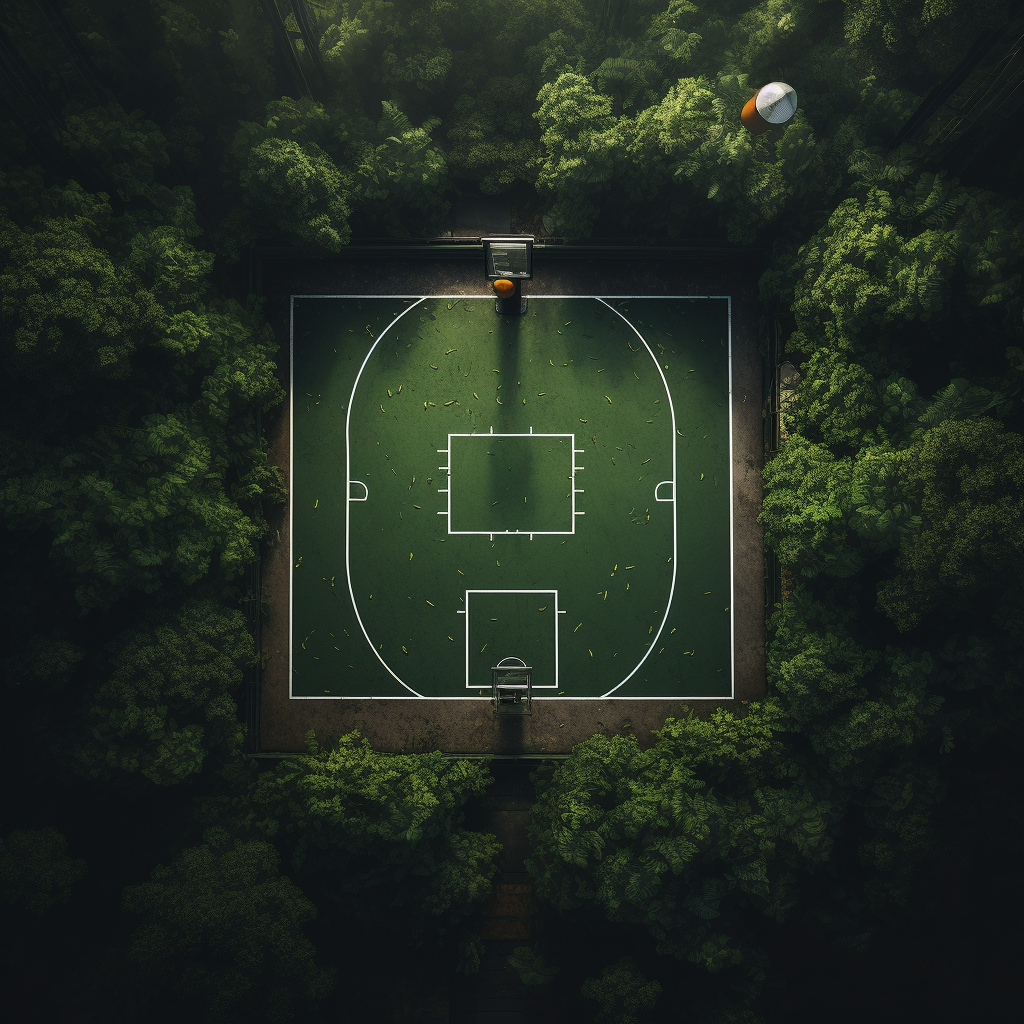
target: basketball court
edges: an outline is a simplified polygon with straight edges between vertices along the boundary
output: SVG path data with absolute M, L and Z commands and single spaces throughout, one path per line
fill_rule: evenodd
M 293 296 L 291 337 L 291 696 L 300 698 L 391 697 L 465 700 L 491 694 L 491 669 L 508 657 L 532 666 L 534 698 L 722 698 L 733 694 L 732 542 L 729 296 L 555 296 L 531 298 L 525 315 L 496 316 L 493 296 Z
M 286 408 L 270 432 L 272 460 L 286 470 L 290 501 L 280 522 L 281 541 L 265 559 L 261 750 L 301 749 L 304 731 L 338 734 L 357 727 L 379 749 L 495 752 L 509 743 L 495 710 L 526 714 L 515 749 L 557 752 L 595 731 L 653 727 L 688 703 L 709 709 L 754 696 L 763 683 L 764 559 L 755 521 L 760 498 L 760 362 L 750 329 L 751 288 L 666 290 L 658 273 L 619 273 L 629 290 L 579 288 L 571 276 L 552 268 L 520 293 L 498 299 L 478 268 L 449 262 L 408 276 L 434 287 L 410 292 L 364 285 L 396 278 L 380 264 L 356 268 L 353 260 L 280 273 L 270 318 L 287 329 Z M 735 361 L 737 296 L 744 310 L 739 365 Z M 322 287 L 334 268 L 345 268 L 336 288 Z M 590 273 L 589 282 L 606 286 L 609 275 Z M 653 284 L 649 295 L 636 288 L 638 276 Z

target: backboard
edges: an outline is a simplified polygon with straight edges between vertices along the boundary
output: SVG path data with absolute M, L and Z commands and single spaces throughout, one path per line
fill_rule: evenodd
M 485 276 L 491 281 L 504 278 L 514 281 L 521 280 L 532 280 L 532 248 L 535 240 L 533 236 L 524 235 L 520 236 L 486 236 L 481 239 L 483 247 L 485 263 Z
M 514 666 L 495 666 L 491 668 L 492 682 L 492 707 L 495 714 L 520 715 L 532 715 L 532 667 L 523 665 Z

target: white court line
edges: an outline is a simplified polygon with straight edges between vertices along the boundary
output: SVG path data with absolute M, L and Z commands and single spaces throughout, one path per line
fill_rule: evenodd
M 733 491 L 734 479 L 733 456 L 731 325 L 731 295 L 686 295 L 654 296 L 642 294 L 609 295 L 603 296 L 561 295 L 529 296 L 536 299 L 592 299 L 608 305 L 608 300 L 642 300 L 725 299 L 727 303 L 728 337 L 728 371 L 730 459 L 730 584 L 731 687 L 729 697 L 735 699 L 735 637 L 734 522 Z M 289 410 L 289 556 L 294 567 L 294 359 L 295 347 L 294 324 L 294 305 L 296 299 L 358 299 L 415 300 L 408 308 L 400 312 L 388 326 L 385 332 L 407 313 L 416 308 L 416 303 L 430 299 L 450 300 L 452 295 L 338 294 L 294 294 L 290 296 Z M 293 693 L 294 660 L 293 649 L 294 616 L 293 611 L 294 569 L 289 571 L 289 699 L 331 700 L 352 699 L 405 700 L 424 698 L 399 678 L 383 660 L 369 638 L 355 602 L 350 573 L 350 529 L 349 502 L 346 502 L 346 569 L 354 612 L 371 649 L 391 675 L 414 696 L 381 697 L 297 696 Z M 359 369 L 351 394 L 346 422 L 346 464 L 349 474 L 351 466 L 349 436 L 351 405 L 359 379 L 372 353 L 383 336 L 384 331 L 375 341 Z M 613 699 L 652 700 L 724 700 L 722 696 L 652 697 L 610 698 Z M 670 391 L 665 383 L 673 419 L 673 479 L 676 479 L 676 455 L 674 407 Z M 580 701 L 604 699 L 614 693 L 618 685 L 600 697 L 581 697 L 537 698 Z M 458 300 L 489 300 L 494 295 L 487 293 L 482 295 L 459 295 Z M 479 697 L 430 697 L 431 700 L 479 700 Z M 676 558 L 674 554 L 672 591 L 674 594 Z M 649 353 L 654 356 L 645 340 L 640 337 Z M 673 481 L 673 506 L 677 488 Z M 676 546 L 676 532 L 674 523 L 674 550 Z M 627 681 L 636 669 L 621 682 Z M 661 374 L 660 364 L 655 360 Z
M 734 525 L 734 487 L 733 476 L 734 472 L 733 441 L 733 393 L 731 341 L 732 337 L 731 324 L 731 295 L 727 305 L 728 353 L 728 390 L 729 426 L 729 478 L 730 482 L 729 495 L 730 551 L 730 638 L 731 660 L 731 682 L 730 697 L 735 699 L 735 578 L 734 555 L 735 536 Z
M 401 685 L 417 698 L 421 698 L 425 695 L 419 693 L 407 684 L 392 670 L 370 638 L 362 618 L 355 598 L 351 576 L 350 549 L 350 532 L 351 502 L 346 502 L 345 543 L 345 552 L 346 572 L 352 606 L 361 630 L 374 654 L 391 676 Z M 401 317 L 415 308 L 411 306 L 396 317 L 379 334 L 367 353 L 354 381 L 346 415 L 345 435 L 346 447 L 346 478 L 351 479 L 350 427 L 353 404 L 361 375 L 381 340 Z
M 539 531 L 515 530 L 492 531 L 482 530 L 452 530 L 451 466 L 452 458 L 451 454 L 453 438 L 491 438 L 518 437 L 541 438 L 547 437 L 570 438 L 573 446 L 572 466 L 573 470 L 572 477 L 575 484 L 575 472 L 585 467 L 575 467 L 575 433 L 552 433 L 534 434 L 531 426 L 529 434 L 517 433 L 504 433 L 494 434 L 493 426 L 487 435 L 462 433 L 448 434 L 448 448 L 444 450 L 437 450 L 439 454 L 448 451 L 448 487 L 447 512 L 437 513 L 448 517 L 448 535 L 487 535 L 492 542 L 495 536 L 530 534 L 531 541 L 535 535 L 575 535 L 575 515 L 580 513 L 575 512 L 575 496 L 573 495 L 571 508 L 572 514 L 570 530 Z
M 466 654 L 465 675 L 467 689 L 490 689 L 490 684 L 470 684 L 469 645 L 470 637 L 470 597 L 474 594 L 504 595 L 509 594 L 538 594 L 553 595 L 554 601 L 553 629 L 555 650 L 555 680 L 553 684 L 534 684 L 533 689 L 557 689 L 559 684 L 559 659 L 558 614 L 563 613 L 558 608 L 558 589 L 499 589 L 495 590 L 466 590 L 464 600 L 465 606 L 465 633 L 466 639 L 465 650 Z
M 630 673 L 615 686 L 601 696 L 607 698 L 636 674 L 650 655 L 663 631 L 671 610 L 678 571 L 678 508 L 675 498 L 676 490 L 677 468 L 676 420 L 672 396 L 660 362 L 634 324 L 608 303 L 598 298 L 602 302 L 618 315 L 637 336 L 653 360 L 660 376 L 668 399 L 671 417 L 672 455 L 672 497 L 673 536 L 672 577 L 669 596 L 663 618 L 657 633 L 650 642 L 645 653 Z

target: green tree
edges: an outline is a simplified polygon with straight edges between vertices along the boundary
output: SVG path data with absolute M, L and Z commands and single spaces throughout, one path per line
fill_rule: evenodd
M 493 76 L 477 93 L 460 95 L 452 110 L 453 126 L 447 131 L 448 149 L 447 158 L 451 172 L 477 181 L 483 194 L 498 194 L 506 191 L 518 181 L 535 182 L 538 150 L 532 138 L 534 129 L 529 110 L 533 97 L 530 79 L 524 72 L 511 77 Z
M 610 99 L 598 93 L 587 79 L 580 74 L 567 72 L 560 75 L 557 80 L 543 86 L 538 97 L 541 105 L 534 116 L 541 124 L 543 153 L 537 188 L 558 193 L 551 212 L 552 224 L 561 233 L 571 237 L 588 237 L 599 211 L 593 199 L 598 190 L 593 187 L 609 182 L 615 173 L 615 148 L 606 135 L 614 126 Z
M 782 563 L 795 568 L 804 576 L 811 577 L 821 574 L 842 577 L 852 576 L 864 565 L 864 556 L 848 525 L 852 504 L 853 459 L 849 457 L 836 458 L 826 446 L 808 441 L 797 433 L 789 437 L 782 449 L 764 468 L 765 495 L 758 519 L 765 526 L 765 541 L 776 553 Z
M 51 555 L 83 579 L 75 593 L 84 615 L 92 608 L 107 608 L 134 589 L 153 594 L 170 579 L 193 585 L 211 572 L 213 557 L 217 556 L 217 570 L 227 578 L 237 577 L 256 556 L 256 545 L 266 531 L 265 523 L 246 515 L 225 490 L 226 459 L 214 453 L 199 424 L 185 410 L 185 415 L 145 416 L 142 428 L 100 428 L 93 437 L 80 439 L 78 450 L 57 453 L 58 462 L 6 481 L 2 494 L 3 508 L 9 523 L 26 529 L 42 522 L 55 532 Z M 258 499 L 267 475 L 256 472 L 246 482 Z M 23 458 L 39 447 L 20 444 L 16 447 Z
M 354 82 L 358 82 L 369 62 L 371 42 L 370 31 L 359 16 L 349 16 L 347 10 L 335 9 L 329 21 L 325 24 L 319 41 L 321 61 L 333 87 L 339 91 Z
M 926 401 L 918 397 L 916 384 L 895 372 L 880 380 L 845 353 L 820 347 L 802 364 L 799 386 L 792 406 L 787 412 L 787 418 L 792 417 L 791 433 L 797 433 L 810 442 L 821 443 L 840 455 L 855 453 L 866 447 L 886 442 L 901 443 L 919 426 L 917 419 L 926 409 Z
M 202 845 L 184 850 L 172 864 L 156 866 L 148 883 L 124 889 L 123 910 L 142 918 L 132 937 L 130 956 L 153 986 L 156 998 L 171 996 L 205 1021 L 283 1023 L 299 1019 L 320 1020 L 317 1005 L 332 990 L 336 971 L 318 968 L 313 946 L 303 933 L 303 926 L 316 917 L 315 905 L 285 876 L 279 874 L 277 853 L 268 843 L 235 839 L 222 827 L 205 831 Z
M 919 320 L 933 336 L 949 318 L 964 320 L 977 314 L 978 306 L 1004 308 L 1003 328 L 1020 334 L 1021 276 L 1012 272 L 1019 263 L 1024 246 L 1018 206 L 977 190 L 962 188 L 941 173 L 911 174 L 911 165 L 901 165 L 866 152 L 851 160 L 850 169 L 860 177 L 856 194 L 841 201 L 824 226 L 795 252 L 781 255 L 761 280 L 762 295 L 785 295 L 793 288 L 792 312 L 797 327 L 786 343 L 787 352 L 810 355 L 822 348 L 844 354 L 880 378 L 909 360 L 903 325 Z M 969 299 L 953 298 L 954 282 Z
M 4 315 L 3 346 L 9 373 L 51 386 L 59 394 L 76 394 L 91 380 L 122 381 L 131 373 L 131 358 L 145 344 L 171 344 L 190 318 L 186 308 L 201 287 L 196 284 L 212 267 L 212 257 L 192 248 L 186 239 L 196 232 L 192 208 L 183 211 L 182 218 L 191 221 L 191 227 L 156 226 L 136 241 L 140 274 L 117 252 L 118 245 L 110 235 L 118 231 L 106 194 L 90 195 L 75 182 L 45 186 L 42 168 L 0 172 L 0 251 L 3 255 L 1 308 Z M 170 304 L 161 308 L 153 291 L 157 289 Z M 186 189 L 181 198 L 187 209 L 191 202 Z M 141 253 L 148 250 L 149 267 Z
M 838 709 L 851 707 L 852 703 L 868 697 L 874 670 L 883 658 L 880 652 L 865 649 L 851 634 L 857 612 L 844 600 L 839 585 L 833 584 L 817 599 L 805 584 L 798 581 L 783 611 L 776 612 L 771 621 L 771 641 L 768 652 L 768 677 L 794 732 L 802 730 L 810 724 L 822 722 Z
M 105 647 L 111 662 L 109 677 L 87 703 L 90 737 L 77 743 L 74 751 L 78 769 L 90 778 L 103 780 L 126 773 L 163 787 L 194 779 L 211 753 L 228 758 L 240 745 L 243 737 L 234 696 L 244 679 L 243 667 L 254 660 L 253 642 L 240 611 L 228 610 L 213 598 L 193 596 L 180 609 L 151 611 L 139 618 L 136 628 L 121 633 Z
M 1012 6 L 1004 0 L 912 0 L 908 3 L 891 0 L 881 3 L 870 0 L 843 0 L 846 9 L 843 24 L 846 41 L 854 48 L 869 52 L 892 74 L 925 72 L 939 79 L 950 72 L 961 58 L 968 42 L 976 38 L 981 31 L 998 27 L 1006 22 Z
M 653 1008 L 662 990 L 661 984 L 655 980 L 648 980 L 638 969 L 632 957 L 626 956 L 613 965 L 603 968 L 600 979 L 588 978 L 581 987 L 581 993 L 585 998 L 598 1001 L 600 1008 L 595 1020 L 599 1024 L 639 1024 L 643 1021 L 652 1019 L 645 1013 Z
M 356 731 L 341 737 L 335 746 L 320 747 L 312 733 L 307 734 L 308 754 L 287 757 L 275 771 L 263 774 L 242 811 L 250 826 L 275 839 L 288 854 L 293 870 L 331 900 L 365 915 L 368 928 L 386 906 L 407 916 L 402 927 L 418 946 L 430 935 L 440 936 L 478 910 L 490 895 L 500 846 L 493 835 L 461 829 L 466 799 L 485 790 L 490 780 L 486 768 L 462 761 L 451 761 L 440 754 L 398 755 L 376 752 Z
M 10 528 L 33 529 L 44 523 L 54 536 L 51 556 L 83 577 L 76 594 L 83 609 L 106 607 L 134 589 L 151 593 L 170 577 L 192 584 L 209 572 L 214 555 L 229 579 L 254 557 L 254 543 L 267 532 L 261 499 L 284 500 L 281 473 L 266 464 L 266 443 L 256 432 L 255 413 L 268 410 L 284 398 L 271 357 L 277 346 L 256 305 L 243 308 L 232 300 L 200 301 L 213 257 L 192 247 L 187 239 L 199 229 L 163 223 L 161 214 L 112 217 L 105 195 L 87 195 L 74 182 L 46 187 L 39 167 L 22 173 L 0 176 L 0 189 L 18 220 L 0 214 L 0 246 L 8 257 L 3 273 L 3 352 L 11 379 L 47 384 L 52 398 L 41 403 L 22 389 L 13 393 L 0 422 L 3 455 L 0 505 Z
M 367 117 L 351 116 L 336 108 L 331 112 L 314 100 L 284 98 L 268 103 L 264 123 L 244 121 L 233 138 L 230 161 L 238 168 L 244 209 L 231 211 L 217 230 L 218 241 L 233 262 L 239 258 L 243 246 L 275 232 L 316 254 L 336 253 L 352 239 L 351 218 L 359 217 L 369 225 L 382 224 L 391 234 L 432 234 L 440 231 L 450 207 L 443 195 L 447 187 L 447 167 L 442 151 L 433 146 L 430 133 L 441 121 L 429 118 L 421 128 L 413 128 L 407 116 L 394 104 L 382 100 L 382 116 L 375 125 Z
M 1024 580 L 1024 444 L 1020 435 L 1006 430 L 997 420 L 984 418 L 949 419 L 923 434 L 906 469 L 922 490 L 921 529 L 903 543 L 896 564 L 897 573 L 878 587 L 878 606 L 903 630 L 910 630 L 932 612 L 952 619 L 968 613 L 987 597 L 997 601 L 1020 592 Z
M 849 522 L 851 529 L 865 541 L 867 550 L 881 554 L 899 547 L 904 539 L 913 537 L 922 524 L 918 489 L 907 478 L 913 459 L 913 451 L 894 449 L 886 444 L 862 450 L 856 459 L 850 493 L 851 512 Z
M 632 109 L 638 101 L 649 104 L 657 101 L 657 95 L 652 87 L 655 83 L 656 65 L 652 60 L 637 60 L 631 56 L 636 48 L 634 44 L 627 44 L 622 47 L 623 55 L 616 57 L 607 57 L 594 71 L 589 78 L 601 92 L 613 96 L 613 115 L 618 118 L 623 111 Z
M 68 845 L 65 836 L 54 827 L 41 830 L 13 830 L 0 839 L 0 885 L 3 902 L 10 907 L 21 907 L 36 915 L 43 915 L 54 907 L 67 902 L 73 885 L 87 873 L 85 860 L 71 858 L 68 854 Z
M 382 100 L 382 114 L 374 133 L 364 129 L 364 141 L 356 144 L 356 189 L 364 218 L 372 210 L 376 219 L 382 220 L 389 234 L 398 237 L 416 236 L 425 237 L 441 233 L 446 228 L 450 204 L 444 197 L 448 184 L 448 168 L 443 150 L 433 145 L 431 133 L 442 121 L 438 118 L 427 119 L 420 128 L 414 128 L 409 119 L 395 104 Z
M 259 102 L 265 102 L 277 94 L 278 89 L 273 67 L 274 44 L 273 33 L 267 17 L 243 0 L 227 0 L 231 18 L 228 28 L 216 30 L 221 50 L 228 60 L 238 80 L 229 87 Z
M 73 641 L 65 629 L 49 629 L 28 636 L 23 652 L 10 658 L 8 662 L 9 678 L 16 678 L 18 683 L 33 681 L 45 681 L 56 687 L 62 687 L 68 683 L 74 672 L 74 667 L 86 657 L 86 649 Z
M 350 210 L 344 194 L 346 179 L 328 154 L 315 144 L 271 137 L 249 149 L 240 177 L 242 194 L 250 215 L 250 223 L 265 222 L 312 252 L 319 254 L 336 253 L 350 241 L 351 233 L 348 223 Z M 232 230 L 242 222 L 237 215 L 228 215 L 228 230 Z M 244 241 L 253 242 L 259 236 L 250 228 L 243 237 Z M 237 259 L 241 248 L 239 244 L 233 253 Z
M 159 201 L 169 190 L 155 183 L 157 169 L 168 167 L 167 142 L 162 131 L 154 122 L 144 117 L 140 109 L 129 114 L 116 102 L 105 107 L 82 108 L 78 113 L 65 113 L 65 144 L 72 153 L 85 152 L 100 163 L 124 201 L 140 195 Z
M 776 701 L 765 701 L 741 718 L 719 708 L 707 723 L 691 716 L 667 720 L 654 747 L 641 752 L 633 736 L 595 736 L 574 748 L 572 755 L 546 780 L 537 775 L 540 796 L 531 813 L 532 856 L 527 861 L 537 898 L 561 913 L 590 904 L 614 922 L 642 924 L 658 942 L 658 952 L 685 959 L 711 974 L 732 967 L 722 983 L 749 1004 L 764 978 L 765 957 L 754 941 L 749 915 L 765 915 L 783 922 L 799 901 L 799 878 L 827 863 L 841 809 L 828 798 L 828 783 L 814 782 L 798 761 L 788 756 L 774 729 L 782 713 Z

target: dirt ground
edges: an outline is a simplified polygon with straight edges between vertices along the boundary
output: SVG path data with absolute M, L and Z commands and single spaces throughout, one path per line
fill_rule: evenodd
M 763 532 L 756 519 L 761 506 L 764 457 L 762 368 L 757 329 L 761 308 L 757 298 L 757 282 L 764 260 L 757 255 L 723 257 L 717 252 L 617 254 L 534 252 L 534 279 L 523 286 L 524 295 L 732 295 L 732 319 L 734 531 L 735 699 L 547 701 L 534 703 L 532 716 L 510 720 L 493 716 L 489 702 L 383 699 L 289 699 L 288 672 L 289 524 L 287 506 L 274 507 L 270 526 L 280 536 L 262 558 L 262 599 L 269 610 L 262 621 L 261 648 L 266 658 L 260 697 L 260 753 L 305 751 L 304 734 L 312 728 L 323 743 L 356 729 L 378 750 L 410 753 L 438 750 L 451 754 L 566 754 L 579 742 L 596 733 L 633 732 L 641 747 L 649 747 L 667 717 L 679 717 L 687 706 L 704 719 L 719 705 L 739 710 L 765 693 L 765 602 Z M 482 294 L 486 288 L 482 252 L 433 251 L 412 255 L 351 247 L 342 258 L 315 261 L 265 254 L 257 266 L 253 285 L 267 299 L 264 309 L 280 345 L 278 360 L 283 386 L 288 384 L 289 307 L 291 294 Z M 289 417 L 287 401 L 263 419 L 270 460 L 289 476 Z

